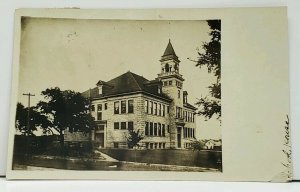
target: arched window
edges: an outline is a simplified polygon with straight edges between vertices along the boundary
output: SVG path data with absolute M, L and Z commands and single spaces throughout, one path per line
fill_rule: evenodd
M 177 70 L 178 72 L 178 64 L 175 64 L 174 68 L 176 72 Z
M 165 72 L 169 72 L 169 65 L 168 62 L 165 66 Z

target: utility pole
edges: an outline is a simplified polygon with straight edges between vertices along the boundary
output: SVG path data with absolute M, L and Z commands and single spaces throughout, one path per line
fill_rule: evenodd
M 28 107 L 27 122 L 27 136 L 29 136 L 30 130 L 30 98 L 31 96 L 35 96 L 36 95 L 32 94 L 30 92 L 28 93 L 23 93 L 24 96 L 28 96 Z

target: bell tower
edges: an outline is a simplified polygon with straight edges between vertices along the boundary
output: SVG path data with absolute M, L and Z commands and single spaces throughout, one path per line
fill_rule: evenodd
M 160 60 L 161 64 L 161 75 L 167 75 L 173 73 L 173 74 L 178 73 L 179 75 L 179 64 L 180 62 L 174 50 L 170 40 L 169 40 L 168 44 L 165 50 L 163 55 Z
M 179 67 L 180 61 L 174 50 L 170 40 L 169 40 L 168 44 L 160 60 L 161 66 L 161 73 L 159 73 L 157 79 L 161 81 L 163 86 L 162 88 L 162 92 L 167 95 L 173 100 L 170 105 L 169 114 L 170 120 L 169 124 L 170 128 L 169 132 L 170 136 L 170 148 L 182 148 L 181 142 L 182 134 L 182 130 L 184 125 L 183 122 L 183 82 L 184 80 L 182 76 L 179 71 Z
M 179 94 L 178 90 L 180 91 L 182 88 L 184 79 L 183 78 L 179 71 L 180 66 L 179 68 L 180 61 L 177 56 L 172 45 L 170 39 L 165 50 L 163 55 L 162 55 L 160 60 L 161 64 L 161 73 L 158 74 L 158 79 L 162 81 L 163 85 L 163 89 L 165 90 L 165 94 L 176 100 L 180 95 Z

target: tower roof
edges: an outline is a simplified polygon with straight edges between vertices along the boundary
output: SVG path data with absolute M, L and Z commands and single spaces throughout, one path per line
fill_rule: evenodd
M 163 56 L 168 56 L 173 55 L 177 57 L 172 45 L 170 40 L 170 38 L 167 46 L 164 52 Z

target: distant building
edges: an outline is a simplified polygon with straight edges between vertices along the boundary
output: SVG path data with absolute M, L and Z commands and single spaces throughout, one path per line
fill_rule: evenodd
M 129 129 L 138 130 L 146 137 L 140 143 L 143 147 L 151 149 L 176 148 L 189 148 L 196 135 L 195 113 L 196 109 L 194 106 L 188 103 L 188 92 L 183 90 L 183 83 L 184 79 L 179 71 L 179 65 L 180 61 L 177 56 L 170 41 L 169 42 L 166 49 L 160 60 L 161 66 L 161 71 L 154 80 L 148 80 L 143 77 L 131 72 L 125 73 L 107 82 L 100 80 L 97 83 L 95 88 L 88 90 L 83 93 L 84 96 L 90 98 L 92 102 L 91 113 L 95 119 L 98 127 L 92 132 L 92 140 L 101 147 L 108 148 L 127 148 L 126 137 Z
M 221 140 L 215 140 L 211 139 L 207 141 L 205 141 L 204 148 L 204 149 L 208 149 L 209 151 L 209 149 L 214 150 L 221 150 L 222 146 L 222 144 Z

